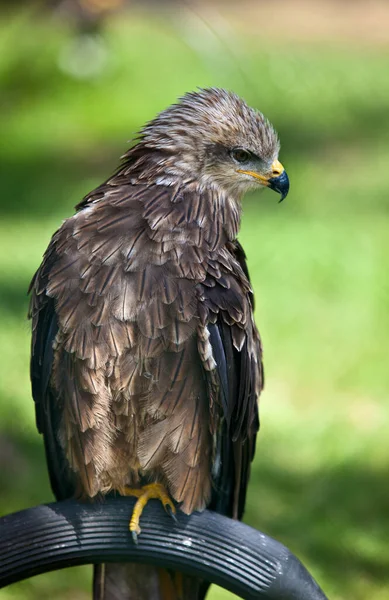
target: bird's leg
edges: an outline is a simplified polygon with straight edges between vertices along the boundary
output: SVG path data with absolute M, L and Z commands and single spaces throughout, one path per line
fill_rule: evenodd
M 134 496 L 138 499 L 134 507 L 130 521 L 129 526 L 134 542 L 137 543 L 137 537 L 141 532 L 139 521 L 144 508 L 150 499 L 159 499 L 162 503 L 166 511 L 174 518 L 175 518 L 176 509 L 164 485 L 157 483 L 152 483 L 146 485 L 141 488 L 137 488 L 125 487 L 124 492 L 124 496 Z

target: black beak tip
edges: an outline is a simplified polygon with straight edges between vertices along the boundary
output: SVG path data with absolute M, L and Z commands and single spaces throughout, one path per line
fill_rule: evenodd
M 282 171 L 284 172 L 279 176 L 275 177 L 269 179 L 269 187 L 273 190 L 281 194 L 281 198 L 278 202 L 282 202 L 286 197 L 289 191 L 289 179 L 286 171 Z

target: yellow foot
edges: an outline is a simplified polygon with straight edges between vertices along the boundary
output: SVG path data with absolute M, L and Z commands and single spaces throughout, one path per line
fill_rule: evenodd
M 131 531 L 134 542 L 137 543 L 138 536 L 141 532 L 139 521 L 144 508 L 150 499 L 159 499 L 162 503 L 166 511 L 175 519 L 176 509 L 166 489 L 162 484 L 156 483 L 152 483 L 139 488 L 134 488 L 126 487 L 124 491 L 124 495 L 129 496 L 134 496 L 138 498 L 133 510 L 129 525 L 129 530 Z

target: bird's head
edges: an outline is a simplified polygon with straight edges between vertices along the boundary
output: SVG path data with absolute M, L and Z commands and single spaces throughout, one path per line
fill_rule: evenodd
M 250 189 L 269 187 L 280 193 L 282 200 L 288 194 L 289 181 L 285 171 L 278 159 L 280 146 L 276 132 L 267 119 L 259 112 L 251 108 L 234 93 L 221 89 L 210 88 L 186 94 L 178 102 L 162 112 L 144 127 L 141 134 L 143 148 L 158 150 L 160 181 L 179 178 L 185 181 L 197 181 L 200 186 L 218 188 L 239 197 Z

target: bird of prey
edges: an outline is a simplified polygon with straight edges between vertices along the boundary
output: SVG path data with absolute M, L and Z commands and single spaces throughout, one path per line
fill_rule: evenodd
M 289 187 L 288 176 L 278 159 L 279 140 L 270 122 L 232 92 L 214 88 L 188 93 L 145 125 L 114 175 L 85 197 L 53 236 L 31 286 L 32 351 L 31 375 L 38 430 L 43 434 L 51 483 L 56 499 L 74 497 L 93 498 L 111 493 L 138 497 L 129 526 L 135 540 L 140 531 L 140 515 L 149 498 L 158 498 L 172 514 L 178 509 L 188 514 L 208 508 L 239 520 L 242 516 L 258 424 L 257 400 L 263 386 L 262 347 L 253 317 L 254 302 L 244 252 L 237 238 L 241 217 L 241 198 L 247 190 L 268 187 L 285 197 Z M 203 598 L 207 586 L 148 566 L 112 565 L 96 568 L 94 592 L 95 599 Z

